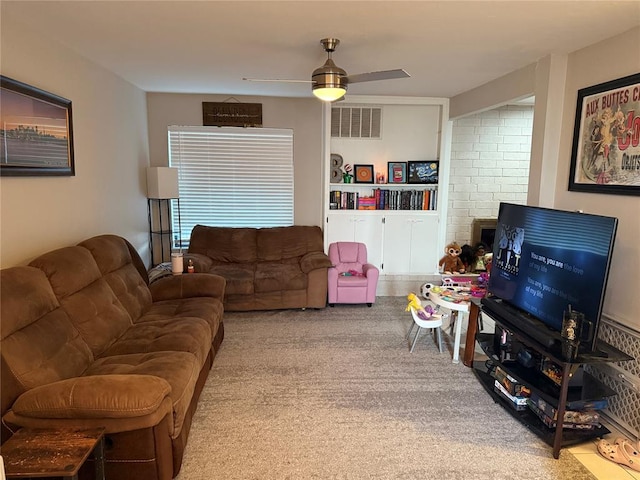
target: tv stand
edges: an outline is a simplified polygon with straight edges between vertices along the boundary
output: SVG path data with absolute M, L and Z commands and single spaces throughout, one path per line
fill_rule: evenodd
M 561 420 L 554 428 L 548 427 L 528 406 L 523 410 L 517 410 L 513 403 L 504 396 L 494 390 L 495 377 L 491 374 L 497 366 L 556 410 L 558 419 L 563 419 L 566 410 L 579 410 L 588 405 L 616 395 L 616 392 L 582 369 L 583 365 L 633 360 L 631 356 L 602 341 L 598 341 L 596 351 L 578 354 L 577 358 L 570 363 L 562 358 L 560 343 L 553 341 L 550 346 L 518 328 L 517 319 L 500 318 L 483 308 L 483 312 L 495 321 L 497 330 L 493 333 L 477 333 L 476 340 L 489 358 L 489 361 L 477 361 L 473 363 L 474 374 L 496 403 L 500 403 L 513 416 L 553 448 L 553 458 L 559 458 L 560 448 L 586 441 L 610 433 L 606 427 L 601 426 L 590 429 L 565 429 Z M 504 339 L 503 330 L 510 332 L 510 339 L 513 350 L 506 356 L 499 340 Z M 542 371 L 543 363 L 557 367 L 558 374 L 557 383 Z M 526 350 L 528 356 L 539 360 L 526 363 L 518 360 L 517 350 Z
M 549 328 L 543 322 L 520 310 L 499 298 L 495 297 L 484 297 L 481 301 L 483 311 L 493 318 L 502 320 L 511 324 L 516 328 L 535 340 L 543 346 L 550 348 L 561 341 L 560 333 Z

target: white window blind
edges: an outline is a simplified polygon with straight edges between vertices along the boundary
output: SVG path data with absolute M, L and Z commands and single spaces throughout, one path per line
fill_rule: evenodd
M 242 227 L 263 227 L 288 226 L 293 224 L 293 131 L 288 129 L 180 126 L 170 126 L 168 130 L 169 152 L 169 165 L 179 169 L 180 215 L 172 215 L 174 232 L 180 231 L 179 241 L 185 246 L 195 225 Z

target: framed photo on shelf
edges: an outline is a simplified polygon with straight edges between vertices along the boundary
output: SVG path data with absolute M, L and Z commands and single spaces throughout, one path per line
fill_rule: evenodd
M 568 190 L 573 191 L 625 195 L 640 195 L 640 167 L 637 160 L 640 156 L 640 147 L 638 143 L 638 126 L 640 119 L 640 72 L 629 76 L 578 90 L 576 113 L 574 129 Z
M 387 183 L 392 184 L 402 184 L 407 183 L 407 162 L 388 162 Z
M 374 169 L 373 165 L 360 165 L 356 164 L 355 166 L 354 164 L 355 183 L 363 183 L 370 184 L 374 183 Z
M 0 140 L 0 176 L 75 176 L 74 161 L 71 101 L 66 99 L 4 76 L 0 76 L 0 102 L 2 106 Z
M 408 184 L 438 184 L 438 171 L 439 161 L 408 161 Z

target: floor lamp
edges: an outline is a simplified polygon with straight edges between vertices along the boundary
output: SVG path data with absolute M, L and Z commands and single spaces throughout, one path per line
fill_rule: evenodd
M 178 169 L 169 167 L 147 167 L 147 187 L 150 253 L 152 266 L 170 261 L 172 242 L 171 200 L 175 199 L 177 203 L 178 229 L 181 229 L 178 174 Z M 159 244 L 160 262 L 156 261 L 157 244 Z M 181 242 L 177 245 L 181 250 Z M 165 256 L 165 245 L 167 254 Z M 182 235 L 179 230 L 178 235 Z

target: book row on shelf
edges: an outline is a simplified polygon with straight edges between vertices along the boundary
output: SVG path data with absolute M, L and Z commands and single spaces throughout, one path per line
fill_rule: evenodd
M 358 192 L 334 190 L 330 191 L 329 201 L 331 210 L 437 210 L 437 189 L 411 190 L 395 190 L 376 188 L 368 195 L 362 195 Z

